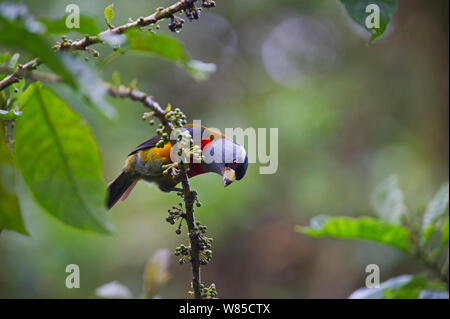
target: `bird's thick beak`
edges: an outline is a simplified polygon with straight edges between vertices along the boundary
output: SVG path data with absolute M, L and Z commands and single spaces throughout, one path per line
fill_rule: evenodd
M 223 174 L 223 181 L 224 187 L 228 186 L 229 185 L 233 182 L 234 182 L 236 178 L 235 175 L 235 171 L 232 169 L 228 167 L 226 167 Z

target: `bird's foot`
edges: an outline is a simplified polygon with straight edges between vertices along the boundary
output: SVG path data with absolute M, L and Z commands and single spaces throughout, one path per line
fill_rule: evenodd
M 162 167 L 163 171 L 162 174 L 164 175 L 168 175 L 169 173 L 174 176 L 177 175 L 178 175 L 178 163 L 170 163 L 172 164 L 163 165 Z

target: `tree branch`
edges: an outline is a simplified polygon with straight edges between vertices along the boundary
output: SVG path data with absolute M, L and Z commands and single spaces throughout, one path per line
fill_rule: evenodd
M 154 114 L 159 120 L 166 128 L 166 132 L 170 135 L 173 129 L 172 124 L 167 120 L 165 116 L 165 112 L 160 106 L 158 102 L 154 101 L 152 96 L 148 95 L 145 93 L 135 89 L 121 85 L 119 86 L 114 86 L 108 83 L 104 83 L 106 84 L 108 94 L 114 97 L 123 98 L 129 98 L 134 101 L 138 101 L 142 103 L 146 107 L 152 110 L 156 114 Z
M 13 84 L 18 82 L 24 77 L 31 71 L 37 68 L 37 67 L 40 63 L 39 58 L 36 58 L 32 60 L 23 65 L 19 64 L 17 68 L 9 75 L 4 78 L 4 79 L 0 81 L 0 91 Z
M 86 50 L 87 47 L 91 45 L 103 42 L 102 38 L 112 34 L 121 34 L 127 30 L 135 28 L 143 27 L 154 24 L 161 20 L 174 17 L 174 14 L 192 7 L 198 0 L 181 0 L 176 3 L 166 8 L 160 7 L 151 15 L 144 17 L 140 17 L 121 26 L 109 28 L 109 29 L 102 32 L 95 36 L 86 36 L 82 39 L 74 41 L 63 41 L 57 45 L 57 49 L 70 51 L 79 50 Z M 215 6 L 214 1 L 203 0 L 203 7 L 210 7 Z M 171 29 L 172 31 L 176 31 L 176 29 Z
M 201 288 L 200 265 L 200 239 L 199 232 L 196 225 L 194 210 L 194 203 L 197 197 L 196 192 L 191 189 L 186 169 L 184 163 L 179 163 L 178 167 L 178 171 L 180 175 L 183 191 L 183 196 L 186 216 L 185 219 L 188 227 L 190 243 L 191 247 L 190 252 L 190 259 L 193 274 L 192 283 L 195 299 L 202 299 Z M 168 133 L 169 137 L 173 130 L 173 125 L 166 117 L 166 113 L 152 97 L 138 90 L 121 85 L 119 86 L 114 86 L 110 84 L 107 84 L 107 91 L 111 96 L 121 98 L 129 98 L 132 100 L 141 102 L 146 107 L 152 110 L 154 114 L 164 126 L 167 133 Z
M 186 216 L 186 222 L 188 227 L 190 243 L 191 247 L 190 254 L 190 261 L 192 265 L 193 278 L 192 279 L 192 285 L 194 292 L 195 299 L 202 299 L 201 288 L 200 261 L 200 243 L 198 231 L 195 226 L 196 224 L 194 210 L 194 202 L 196 198 L 196 192 L 191 190 L 190 186 L 189 179 L 185 170 L 184 165 L 181 165 L 180 172 L 182 180 L 183 193 L 183 197 L 185 202 Z

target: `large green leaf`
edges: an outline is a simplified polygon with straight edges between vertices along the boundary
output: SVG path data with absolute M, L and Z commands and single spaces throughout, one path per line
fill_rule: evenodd
M 442 186 L 431 201 L 427 205 L 423 218 L 422 225 L 422 229 L 423 239 L 425 243 L 429 241 L 431 237 L 437 228 L 441 227 L 444 222 L 443 216 L 444 217 L 448 207 L 449 201 L 449 184 L 447 183 Z
M 398 180 L 394 175 L 388 178 L 378 186 L 377 186 L 372 195 L 372 204 L 377 215 L 390 223 L 397 224 L 401 224 L 402 217 L 406 212 L 406 207 L 403 198 L 403 194 L 398 184 Z
M 206 63 L 195 60 L 190 60 L 189 56 L 185 50 L 181 42 L 177 39 L 168 35 L 157 33 L 145 32 L 137 30 L 131 30 L 126 33 L 127 40 L 127 44 L 126 48 L 132 52 L 154 55 L 167 59 L 176 63 L 187 70 L 188 73 L 196 79 L 201 80 L 205 79 L 211 74 L 215 72 L 216 68 L 215 64 L 211 63 Z
M 61 18 L 53 20 L 47 19 L 38 19 L 46 28 L 46 32 L 50 34 L 66 34 L 74 31 L 83 34 L 96 35 L 101 31 L 98 26 L 96 18 L 89 16 L 84 15 L 80 15 L 80 28 L 75 28 L 69 29 L 66 25 L 66 17 Z
M 0 229 L 9 229 L 24 234 L 28 234 L 22 218 L 19 204 L 15 190 L 15 178 L 16 172 L 13 164 L 13 160 L 6 144 L 3 132 L 3 127 L 0 122 Z
M 384 32 L 393 15 L 397 10 L 398 5 L 397 0 L 340 0 L 345 7 L 347 12 L 352 19 L 358 24 L 369 32 L 372 36 L 371 41 L 381 36 Z M 379 28 L 369 29 L 366 25 L 366 20 L 368 16 L 372 12 L 366 12 L 366 7 L 371 4 L 374 4 L 378 6 L 380 15 L 379 20 Z
M 51 214 L 68 225 L 97 232 L 106 233 L 111 231 L 105 207 L 106 187 L 102 176 L 100 155 L 96 142 L 89 128 L 79 115 L 71 110 L 68 105 L 48 88 L 41 88 L 39 83 L 33 83 L 24 93 L 21 100 L 24 109 L 24 113 L 17 123 L 16 132 L 16 161 L 18 167 L 37 202 Z
M 314 237 L 332 237 L 342 239 L 361 239 L 374 241 L 393 246 L 405 252 L 410 252 L 410 231 L 404 227 L 399 225 L 387 224 L 384 220 L 367 217 L 356 218 L 344 217 L 337 217 L 317 216 L 312 219 L 309 227 L 300 226 L 296 226 L 296 231 L 303 234 Z

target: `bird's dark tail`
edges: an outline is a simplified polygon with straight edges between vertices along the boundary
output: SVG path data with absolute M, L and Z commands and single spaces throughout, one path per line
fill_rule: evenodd
M 112 208 L 119 199 L 124 200 L 137 183 L 138 179 L 132 174 L 124 170 L 115 178 L 115 179 L 108 184 L 108 198 L 106 204 L 108 209 Z

